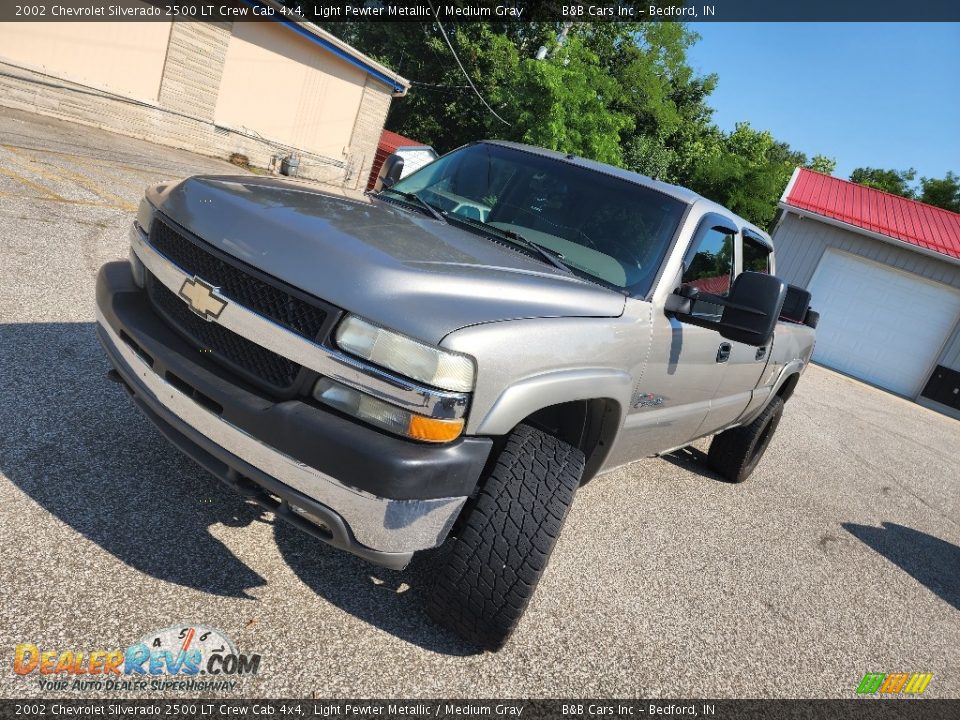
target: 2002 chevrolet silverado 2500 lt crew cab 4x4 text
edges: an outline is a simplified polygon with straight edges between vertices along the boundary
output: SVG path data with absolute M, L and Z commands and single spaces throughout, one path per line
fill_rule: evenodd
M 743 481 L 756 466 L 813 351 L 815 318 L 809 295 L 778 280 L 769 236 L 722 207 L 682 188 L 581 158 L 511 143 L 481 142 L 455 150 L 396 183 L 392 160 L 381 192 L 364 195 L 279 178 L 202 176 L 148 189 L 130 233 L 130 260 L 105 264 L 97 280 L 98 332 L 114 370 L 141 409 L 177 447 L 235 489 L 330 544 L 388 568 L 403 569 L 415 552 L 441 546 L 425 597 L 429 615 L 483 648 L 499 649 L 518 622 L 545 568 L 578 487 L 601 471 L 714 435 L 708 463 L 731 482 Z

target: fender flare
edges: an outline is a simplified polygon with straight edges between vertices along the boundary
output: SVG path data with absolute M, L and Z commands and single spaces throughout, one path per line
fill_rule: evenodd
M 610 399 L 616 401 L 619 406 L 618 427 L 622 426 L 624 414 L 629 405 L 633 384 L 633 378 L 625 372 L 603 368 L 552 371 L 525 379 L 511 385 L 503 391 L 478 425 L 475 432 L 479 435 L 505 435 L 524 419 L 543 408 L 567 402 L 581 400 Z
M 789 379 L 793 375 L 799 375 L 804 371 L 806 364 L 801 359 L 794 359 L 789 362 L 782 368 L 778 377 L 772 389 L 771 396 L 778 394 L 783 386 Z

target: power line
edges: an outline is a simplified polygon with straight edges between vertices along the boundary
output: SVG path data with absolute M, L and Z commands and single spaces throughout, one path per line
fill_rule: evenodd
M 471 87 L 468 85 L 452 85 L 442 84 L 428 83 L 417 81 L 411 81 L 411 84 L 416 86 L 436 88 L 453 89 L 465 89 Z
M 483 104 L 490 112 L 495 117 L 507 126 L 511 126 L 511 124 L 502 118 L 489 104 L 480 93 L 477 89 L 455 51 L 445 31 L 437 13 L 432 4 L 432 0 L 427 0 L 435 16 L 437 24 L 445 41 L 471 88 Z

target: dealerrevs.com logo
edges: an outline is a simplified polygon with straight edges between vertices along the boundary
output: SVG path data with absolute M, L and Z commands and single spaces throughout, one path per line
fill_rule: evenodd
M 20 643 L 14 649 L 13 672 L 20 677 L 37 676 L 41 690 L 111 691 L 164 690 L 213 691 L 233 690 L 238 684 L 237 677 L 255 675 L 259 672 L 261 655 L 240 653 L 231 639 L 221 631 L 204 625 L 185 623 L 149 633 L 125 649 L 106 649 L 90 651 L 47 649 L 32 643 Z

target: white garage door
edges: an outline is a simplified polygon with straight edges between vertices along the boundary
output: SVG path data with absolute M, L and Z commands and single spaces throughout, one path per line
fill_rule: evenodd
M 960 290 L 842 252 L 829 249 L 824 255 L 810 283 L 814 308 L 821 313 L 814 356 L 816 361 L 900 394 L 911 397 L 916 395 L 960 313 Z

